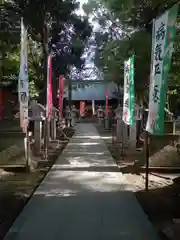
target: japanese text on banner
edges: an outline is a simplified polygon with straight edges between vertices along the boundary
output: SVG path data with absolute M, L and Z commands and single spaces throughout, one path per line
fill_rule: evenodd
M 125 60 L 124 67 L 124 92 L 123 109 L 123 121 L 128 125 L 133 125 L 134 123 L 134 113 L 133 115 L 134 109 L 134 56 L 133 56 L 126 61 Z
M 20 105 L 20 124 L 23 131 L 27 131 L 28 121 L 28 102 L 29 98 L 28 87 L 28 69 L 27 65 L 28 60 L 27 51 L 27 31 L 23 23 L 23 19 L 21 19 L 21 44 L 20 63 L 20 70 L 18 84 L 19 101 Z
M 154 21 L 154 25 L 153 30 L 154 28 L 152 39 L 152 65 L 150 81 L 149 106 L 149 111 L 146 129 L 149 133 L 156 135 L 163 135 L 164 129 L 164 112 L 166 97 L 168 74 L 170 68 L 170 64 L 172 55 L 172 49 L 173 51 L 172 44 L 174 39 L 175 33 L 175 25 L 177 14 L 178 7 L 176 4 L 173 8 L 166 12 L 159 18 Z

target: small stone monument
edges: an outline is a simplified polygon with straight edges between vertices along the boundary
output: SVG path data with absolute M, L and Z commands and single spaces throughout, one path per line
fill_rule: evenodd
M 40 154 L 41 150 L 42 131 L 42 123 L 45 119 L 46 114 L 46 110 L 44 106 L 38 103 L 34 100 L 32 100 L 30 104 L 29 115 L 29 120 L 34 122 L 34 129 L 33 129 L 35 145 L 35 152 L 38 154 Z

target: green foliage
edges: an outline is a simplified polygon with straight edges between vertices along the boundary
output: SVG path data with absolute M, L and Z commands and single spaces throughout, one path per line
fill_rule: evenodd
M 47 53 L 53 53 L 53 84 L 56 85 L 56 78 L 61 74 L 68 75 L 72 67 L 74 66 L 79 69 L 81 69 L 84 63 L 81 57 L 89 37 L 91 34 L 91 30 L 87 19 L 78 17 L 75 13 L 75 9 L 78 7 L 78 3 L 73 0 L 47 0 L 43 1 L 37 0 L 31 1 L 15 0 L 13 1 L 6 1 L 0 10 L 0 45 L 1 49 L 0 54 L 3 52 L 0 62 L 2 67 L 0 71 L 0 80 L 5 77 L 10 79 L 11 72 L 17 77 L 15 79 L 16 83 L 19 72 L 19 59 L 20 25 L 20 18 L 23 17 L 24 23 L 28 29 L 29 37 L 29 53 L 28 57 L 29 79 L 32 96 L 37 95 L 37 93 L 41 91 L 44 96 L 43 92 L 46 88 Z M 14 55 L 13 51 L 9 47 L 9 46 L 16 49 L 16 59 L 13 57 Z M 8 53 L 9 58 L 7 64 L 4 56 Z M 53 87 L 55 95 L 57 90 Z M 6 50 L 5 45 L 9 45 Z
M 97 67 L 103 72 L 104 78 L 109 78 L 121 85 L 123 85 L 124 65 L 124 61 L 134 53 L 135 57 L 135 86 L 137 95 L 146 96 L 148 97 L 148 91 L 150 68 L 151 50 L 152 20 L 179 1 L 175 0 L 166 1 L 162 0 L 137 0 L 139 1 L 131 0 L 90 0 L 84 10 L 88 9 L 88 15 L 93 15 L 96 20 L 100 24 L 99 31 L 95 33 L 95 53 L 94 60 Z M 180 80 L 180 32 L 178 27 L 177 31 L 177 35 L 175 40 L 172 67 L 169 76 L 169 95 L 178 97 L 175 93 L 179 92 Z M 115 31 L 117 34 L 112 35 Z M 180 20 L 178 17 L 178 25 Z
M 170 8 L 175 4 L 179 2 L 178 0 L 137 0 L 139 1 L 133 0 L 102 0 L 102 4 L 103 2 L 107 8 L 119 18 L 122 24 L 127 26 L 128 27 L 132 27 L 138 29 L 147 28 L 151 33 L 152 19 L 157 17 L 162 14 L 166 10 Z

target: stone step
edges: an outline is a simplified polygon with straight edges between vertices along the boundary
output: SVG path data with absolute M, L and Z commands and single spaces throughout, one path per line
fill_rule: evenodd
M 6 131 L 0 131 L 0 138 L 3 137 L 23 137 L 21 138 L 25 137 L 25 133 L 17 131 L 8 131 L 4 130 Z
M 0 164 L 0 168 L 7 172 L 24 172 L 28 171 L 28 169 L 26 165 L 24 164 L 3 164 L 5 165 L 1 164 L 3 165 Z

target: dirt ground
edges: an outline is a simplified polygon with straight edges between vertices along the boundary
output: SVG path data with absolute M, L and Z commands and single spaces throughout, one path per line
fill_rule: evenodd
M 159 234 L 161 240 L 179 240 L 180 236 L 180 210 L 179 206 L 180 200 L 180 174 L 169 174 L 149 173 L 149 192 L 145 191 L 145 175 L 142 173 L 137 173 L 131 172 L 132 168 L 130 168 L 124 172 L 123 169 L 134 163 L 133 153 L 128 155 L 132 157 L 127 158 L 127 157 L 122 158 L 119 150 L 117 146 L 114 142 L 112 137 L 112 133 L 114 130 L 110 131 L 106 131 L 101 128 L 96 126 L 102 138 L 105 142 L 112 155 L 120 169 L 126 176 L 126 181 L 131 184 L 132 188 L 135 192 L 140 204 L 148 216 L 149 219 Z
M 16 218 L 22 210 L 25 205 L 30 197 L 43 179 L 56 159 L 62 151 L 67 144 L 69 140 L 62 140 L 58 148 L 50 153 L 49 160 L 50 160 L 48 166 L 42 166 L 34 171 L 29 173 L 25 172 L 7 172 L 1 169 L 0 170 L 0 240 L 2 239 Z M 68 131 L 66 133 L 68 137 L 72 136 L 74 131 Z

